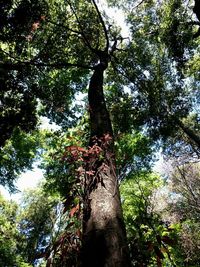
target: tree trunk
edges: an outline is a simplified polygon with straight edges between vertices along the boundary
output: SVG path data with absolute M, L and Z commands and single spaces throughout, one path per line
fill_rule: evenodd
M 101 62 L 95 69 L 90 82 L 88 96 L 89 100 L 90 122 L 91 130 L 90 147 L 97 146 L 103 153 L 103 158 L 102 156 L 98 158 L 88 167 L 88 171 L 93 171 L 94 175 L 87 178 L 85 185 L 85 195 L 83 221 L 83 241 L 82 262 L 84 267 L 124 267 L 129 266 L 129 255 L 126 243 L 126 236 L 123 218 L 117 178 L 115 172 L 115 163 L 113 149 L 113 134 L 109 114 L 106 105 L 103 92 L 103 75 L 106 67 Z
M 192 130 L 188 127 L 183 124 L 180 120 L 176 119 L 175 120 L 178 125 L 187 136 L 196 144 L 199 149 L 200 147 L 200 137 Z

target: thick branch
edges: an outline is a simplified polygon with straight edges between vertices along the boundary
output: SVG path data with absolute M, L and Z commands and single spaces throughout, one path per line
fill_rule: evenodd
M 93 70 L 95 68 L 90 66 L 79 64 L 75 64 L 67 62 L 62 62 L 56 63 L 58 62 L 52 63 L 36 62 L 32 61 L 26 62 L 22 62 L 18 61 L 17 63 L 7 62 L 6 63 L 0 62 L 0 68 L 3 68 L 9 70 L 20 70 L 25 67 L 35 66 L 36 67 L 49 67 L 57 69 L 70 68 L 76 68 L 89 69 Z
M 189 138 L 200 148 L 200 137 L 192 130 L 188 127 L 184 125 L 181 121 L 175 118 L 175 120 L 178 125 Z
M 108 51 L 109 46 L 109 42 L 108 33 L 103 19 L 100 12 L 98 7 L 95 1 L 96 0 L 92 0 L 92 1 L 94 5 L 100 21 L 103 28 L 106 40 L 106 46 L 104 50 L 104 51 Z
M 187 25 L 196 25 L 200 26 L 200 22 L 198 21 L 191 21 L 187 23 L 189 24 Z
M 46 19 L 46 21 L 54 25 L 65 29 L 71 32 L 76 34 L 81 35 L 81 32 L 78 31 L 70 28 L 63 24 L 59 23 L 57 23 L 48 19 Z
M 71 3 L 69 3 L 71 2 L 67 0 L 67 2 L 69 5 L 75 17 L 80 29 L 80 34 L 81 34 L 86 45 L 91 51 L 91 52 L 96 53 L 96 51 L 91 45 L 86 36 L 84 32 L 84 30 L 78 17 L 75 10 L 74 9 Z
M 90 81 L 88 96 L 89 102 L 90 119 L 91 125 L 91 138 L 95 137 L 93 136 L 101 137 L 105 134 L 109 134 L 109 135 L 113 136 L 111 123 L 109 114 L 106 105 L 104 97 L 103 88 L 103 78 L 104 68 L 103 64 L 99 64 L 95 69 Z
M 195 4 L 193 10 L 193 11 L 196 15 L 199 21 L 200 21 L 200 0 L 195 0 Z
M 195 4 L 193 10 L 193 11 L 196 15 L 196 16 L 200 23 L 200 0 L 195 0 Z M 200 36 L 200 26 L 198 30 L 193 36 L 193 38 L 196 38 Z M 195 25 L 198 25 L 196 22 Z

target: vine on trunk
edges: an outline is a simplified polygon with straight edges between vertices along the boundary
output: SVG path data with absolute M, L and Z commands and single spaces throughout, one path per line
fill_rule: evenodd
M 111 158 L 114 156 L 109 152 L 109 148 L 112 138 L 109 134 L 105 134 L 102 138 L 93 137 L 93 145 L 87 148 L 76 145 L 65 146 L 65 151 L 61 159 L 63 161 L 67 163 L 70 167 L 70 175 L 74 176 L 74 182 L 71 186 L 70 195 L 66 196 L 63 202 L 63 215 L 67 223 L 63 233 L 61 234 L 48 250 L 45 256 L 47 260 L 47 267 L 52 266 L 52 263 L 58 263 L 62 266 L 76 266 L 80 266 L 80 258 L 82 238 L 81 223 L 80 223 L 83 219 L 83 212 L 84 214 L 84 219 L 90 216 L 89 197 L 91 191 L 96 189 L 100 185 L 105 187 L 101 172 L 106 174 L 109 167 L 106 163 L 110 164 Z

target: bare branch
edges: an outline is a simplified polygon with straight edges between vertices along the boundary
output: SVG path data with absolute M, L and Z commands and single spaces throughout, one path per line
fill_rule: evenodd
M 57 23 L 48 19 L 46 19 L 46 21 L 56 26 L 61 27 L 73 33 L 77 34 L 81 34 L 81 32 L 75 30 L 68 27 L 67 26 L 60 23 Z
M 198 205 L 198 196 L 197 198 L 191 186 L 188 182 L 187 177 L 187 171 L 182 168 L 182 169 L 178 166 L 176 167 L 183 180 L 183 182 L 185 185 L 187 190 L 185 190 L 187 194 L 189 192 L 190 195 L 193 199 L 195 203 L 195 207 L 199 206 Z
M 80 30 L 80 34 L 81 34 L 86 45 L 92 52 L 96 54 L 96 50 L 92 47 L 86 36 L 84 32 L 84 30 L 76 13 L 76 12 L 71 4 L 68 0 L 65 1 L 69 4 L 69 5 L 75 17 L 81 31 Z
M 144 1 L 145 3 L 145 0 L 141 0 L 137 5 L 132 8 L 132 10 L 138 8 Z
M 101 25 L 102 25 L 106 40 L 106 45 L 104 51 L 108 51 L 109 45 L 108 31 L 107 30 L 103 19 L 100 12 L 98 7 L 95 1 L 96 0 L 92 0 L 92 2 L 95 8 L 99 18 Z
M 188 25 L 196 25 L 200 26 L 200 21 L 192 21 L 188 22 Z

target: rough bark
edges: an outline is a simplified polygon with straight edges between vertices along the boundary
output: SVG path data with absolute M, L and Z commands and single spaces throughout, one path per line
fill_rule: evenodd
M 113 137 L 112 128 L 108 111 L 106 107 L 103 91 L 103 75 L 106 68 L 106 64 L 100 63 L 95 69 L 90 82 L 88 99 L 89 97 L 89 104 L 91 133 L 90 146 L 91 146 L 97 143 L 104 151 L 104 157 L 98 160 L 93 167 L 95 174 L 91 179 L 86 181 L 85 190 L 85 201 L 83 221 L 83 248 L 82 259 L 84 267 L 124 267 L 129 266 L 129 262 L 128 251 L 126 243 L 126 235 L 124 225 L 117 179 L 115 172 L 115 164 L 113 150 Z M 106 145 L 101 140 L 105 140 L 105 136 L 112 138 L 111 142 Z

